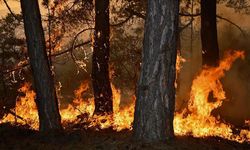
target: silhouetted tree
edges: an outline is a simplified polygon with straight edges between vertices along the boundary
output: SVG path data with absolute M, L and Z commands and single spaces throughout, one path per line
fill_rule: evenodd
M 173 122 L 175 105 L 175 86 L 174 86 L 176 70 L 177 41 L 178 31 L 178 24 L 179 0 L 148 0 L 147 16 L 146 18 L 143 48 L 141 73 L 138 85 L 135 115 L 133 127 L 134 131 L 134 138 L 143 141 L 159 141 L 174 138 Z
M 95 0 L 95 21 L 94 42 L 94 49 L 92 59 L 92 81 L 94 93 L 95 105 L 95 114 L 113 113 L 112 97 L 112 93 L 109 76 L 109 67 L 110 45 L 109 40 L 110 36 L 109 19 L 109 0 Z
M 45 38 L 41 20 L 41 16 L 38 3 L 38 0 L 21 0 L 21 5 L 24 22 L 25 33 L 28 49 L 28 53 L 30 61 L 33 76 L 34 80 L 34 84 L 36 95 L 36 101 L 38 109 L 40 127 L 39 125 L 40 132 L 45 133 L 51 133 L 56 132 L 62 129 L 61 124 L 61 120 L 59 112 L 57 99 L 51 70 L 50 69 L 46 52 Z
M 211 66 L 215 66 L 218 64 L 219 60 L 219 51 L 217 35 L 217 31 L 216 14 L 216 0 L 201 0 L 201 31 L 202 51 L 202 64 L 205 65 Z

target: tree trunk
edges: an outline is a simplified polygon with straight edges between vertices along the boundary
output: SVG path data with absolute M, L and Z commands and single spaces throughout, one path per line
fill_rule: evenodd
M 143 48 L 141 73 L 138 85 L 135 113 L 135 117 L 133 126 L 134 132 L 134 138 L 140 140 L 148 142 L 155 141 L 163 141 L 174 137 L 173 123 L 175 104 L 175 89 L 174 82 L 175 84 L 176 66 L 177 45 L 178 27 L 178 22 L 179 0 L 148 0 L 147 18 L 146 18 Z
M 113 111 L 112 97 L 112 93 L 109 76 L 109 56 L 110 48 L 109 37 L 110 33 L 109 24 L 109 0 L 95 0 L 95 24 L 94 45 L 94 49 L 92 59 L 92 81 L 94 93 L 95 109 L 95 114 L 100 114 L 102 115 L 106 113 L 112 113 Z
M 205 65 L 210 66 L 214 66 L 218 65 L 219 59 L 219 50 L 217 36 L 217 32 L 216 13 L 216 0 L 201 0 L 201 31 L 202 51 L 202 64 Z
M 0 100 L 4 101 L 3 100 L 5 99 L 7 92 L 5 81 L 4 77 L 4 73 L 3 70 L 5 70 L 5 49 L 4 47 L 2 48 L 1 49 L 2 52 L 0 56 L 2 57 L 1 62 L 1 67 L 0 65 L 1 70 L 0 75 L 0 81 L 1 79 L 0 83 L 1 81 L 0 86 L 1 84 L 0 90 L 1 88 Z
M 38 0 L 21 0 L 21 5 L 24 22 L 26 40 L 28 48 L 28 53 L 30 61 L 33 76 L 34 80 L 34 84 L 36 95 L 36 101 L 38 109 L 39 119 L 39 126 L 40 132 L 44 133 L 48 133 L 60 131 L 62 129 L 61 124 L 61 118 L 59 113 L 58 104 L 54 83 L 51 71 L 49 66 L 48 59 L 46 52 L 45 38 L 42 26 L 41 17 L 38 2 Z

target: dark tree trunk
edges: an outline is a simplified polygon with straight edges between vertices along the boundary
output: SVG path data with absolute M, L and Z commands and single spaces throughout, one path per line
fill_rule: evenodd
M 95 114 L 100 114 L 102 115 L 106 113 L 112 113 L 113 111 L 112 97 L 112 93 L 109 76 L 109 58 L 110 48 L 109 37 L 110 33 L 109 24 L 109 0 L 95 0 L 95 14 L 96 12 L 95 20 L 95 24 L 94 45 L 94 49 L 92 59 L 92 81 L 94 93 L 95 107 Z
M 178 27 L 178 20 L 179 0 L 148 0 L 147 18 L 146 18 L 143 48 L 141 73 L 138 85 L 135 113 L 135 117 L 133 126 L 134 132 L 134 138 L 140 140 L 148 142 L 155 141 L 163 141 L 174 137 L 173 123 L 175 104 L 175 89 L 174 82 L 175 84 L 176 66 L 177 45 Z
M 1 84 L 0 90 L 1 88 L 0 100 L 4 100 L 6 96 L 7 92 L 6 84 L 5 83 L 4 74 L 3 70 L 5 70 L 5 48 L 0 48 L 2 49 L 2 53 L 1 54 L 3 55 L 0 55 L 2 57 L 1 62 L 1 68 L 0 66 L 1 70 L 0 75 L 0 81 L 1 79 L 0 83 L 1 81 L 0 86 Z
M 44 133 L 48 133 L 60 131 L 62 129 L 61 124 L 61 118 L 59 113 L 57 97 L 56 96 L 56 92 L 54 87 L 54 83 L 51 71 L 49 66 L 48 59 L 46 52 L 45 39 L 43 30 L 42 25 L 40 12 L 38 2 L 38 0 L 21 0 L 21 5 L 24 22 L 25 32 L 28 49 L 28 53 L 34 80 L 34 84 L 36 95 L 36 101 L 38 109 L 39 119 L 39 126 L 40 132 Z
M 219 59 L 219 50 L 217 36 L 217 32 L 216 13 L 216 0 L 201 0 L 201 31 L 202 51 L 202 64 L 205 65 L 210 66 L 214 66 L 218 65 Z

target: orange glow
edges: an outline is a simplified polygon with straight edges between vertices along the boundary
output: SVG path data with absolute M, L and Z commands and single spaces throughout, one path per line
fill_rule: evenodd
M 191 135 L 197 137 L 216 136 L 235 141 L 241 142 L 246 141 L 250 141 L 249 135 L 250 133 L 248 130 L 242 130 L 240 135 L 234 135 L 232 131 L 233 126 L 229 124 L 221 122 L 219 115 L 217 118 L 211 115 L 211 112 L 215 109 L 221 106 L 226 97 L 225 98 L 225 93 L 220 79 L 225 76 L 225 71 L 228 71 L 235 60 L 239 58 L 244 58 L 244 53 L 241 51 L 236 51 L 227 53 L 224 59 L 220 61 L 219 67 L 211 68 L 205 67 L 201 72 L 194 80 L 192 86 L 190 95 L 190 99 L 188 103 L 188 107 L 180 113 L 176 113 L 174 121 L 174 128 L 176 135 Z
M 34 100 L 36 95 L 34 91 L 30 90 L 31 86 L 31 84 L 30 83 L 26 83 L 17 91 L 26 95 L 18 97 L 17 96 L 17 100 L 15 109 L 10 110 L 19 116 L 15 116 L 12 114 L 8 114 L 2 119 L 4 120 L 0 120 L 0 123 L 9 122 L 13 123 L 28 124 L 31 128 L 36 129 L 38 129 L 39 126 L 38 117 L 36 105 Z M 22 117 L 22 119 L 18 118 L 21 117 Z
M 60 112 L 63 124 L 72 123 L 76 123 L 79 121 L 78 123 L 87 122 L 87 128 L 94 127 L 102 129 L 108 128 L 112 128 L 117 131 L 120 131 L 124 129 L 131 129 L 131 123 L 133 122 L 134 106 L 134 102 L 135 98 L 133 96 L 132 104 L 123 108 L 120 108 L 120 90 L 117 90 L 112 84 L 113 97 L 113 101 L 114 111 L 113 115 L 99 116 L 93 115 L 94 109 L 94 102 L 93 98 L 89 99 L 82 99 L 82 95 L 89 87 L 87 82 L 83 82 L 80 86 L 78 90 L 75 91 L 75 98 L 72 104 L 70 104 L 64 109 L 60 109 Z M 30 83 L 25 83 L 18 91 L 25 94 L 25 96 L 19 97 L 16 104 L 16 108 L 12 110 L 14 112 L 22 118 L 15 117 L 13 114 L 7 114 L 0 122 L 1 123 L 7 122 L 23 124 L 27 124 L 33 129 L 39 129 L 39 123 L 36 105 L 34 101 L 35 97 L 35 93 L 31 89 Z
M 174 130 L 176 135 L 191 135 L 195 137 L 199 137 L 216 136 L 239 142 L 250 142 L 250 131 L 245 129 L 240 131 L 239 134 L 233 134 L 232 128 L 234 128 L 233 125 L 228 124 L 221 121 L 219 116 L 217 117 L 212 116 L 211 112 L 220 107 L 226 98 L 222 83 L 219 80 L 225 76 L 225 71 L 228 71 L 235 60 L 239 58 L 244 58 L 244 52 L 240 51 L 234 51 L 226 54 L 224 59 L 221 60 L 219 66 L 213 68 L 205 67 L 193 81 L 187 108 L 180 112 L 176 112 L 174 122 Z M 79 123 L 79 124 L 83 123 L 85 128 L 93 128 L 97 130 L 101 129 L 110 128 L 119 131 L 126 129 L 128 130 L 132 130 L 132 124 L 134 117 L 135 95 L 131 99 L 131 103 L 122 108 L 120 105 L 120 101 L 121 97 L 120 90 L 116 89 L 112 84 L 113 98 L 113 108 L 114 112 L 113 115 L 97 116 L 93 115 L 94 109 L 94 102 L 93 98 L 83 99 L 82 96 L 89 88 L 87 80 L 80 85 L 80 86 L 75 92 L 75 98 L 72 104 L 70 104 L 64 109 L 60 109 L 60 113 L 62 118 L 62 123 L 64 126 L 69 123 L 75 124 Z M 7 114 L 0 123 L 6 122 L 26 124 L 30 125 L 34 129 L 38 129 L 38 119 L 36 106 L 34 101 L 35 93 L 30 89 L 30 84 L 26 83 L 18 91 L 26 95 L 17 98 L 16 108 L 12 110 L 14 112 L 19 116 L 23 118 L 23 120 L 11 114 Z M 177 59 L 177 72 L 179 72 L 181 63 L 186 61 L 179 56 Z M 250 121 L 246 121 L 246 125 L 250 125 Z

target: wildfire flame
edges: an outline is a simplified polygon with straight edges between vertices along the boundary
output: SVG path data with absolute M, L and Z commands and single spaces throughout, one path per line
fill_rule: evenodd
M 233 62 L 238 58 L 244 58 L 244 52 L 240 51 L 236 51 L 227 53 L 224 59 L 220 61 L 219 67 L 205 67 L 197 77 L 193 81 L 190 95 L 190 99 L 188 103 L 188 108 L 184 109 L 181 113 L 176 113 L 174 121 L 174 130 L 177 135 L 191 135 L 195 137 L 217 136 L 223 138 L 240 142 L 250 141 L 249 136 L 250 132 L 246 130 L 241 131 L 240 135 L 235 135 L 232 130 L 233 126 L 229 124 L 224 123 L 220 121 L 219 117 L 215 117 L 211 115 L 212 111 L 221 106 L 226 97 L 220 79 L 225 76 L 225 71 L 229 70 Z
M 200 137 L 215 136 L 239 142 L 250 142 L 250 131 L 245 129 L 243 130 L 238 129 L 240 134 L 233 134 L 233 125 L 222 122 L 219 117 L 215 117 L 210 113 L 214 110 L 220 107 L 225 99 L 225 93 L 220 79 L 225 76 L 225 71 L 228 71 L 235 60 L 239 58 L 244 58 L 244 52 L 240 51 L 235 51 L 226 54 L 225 58 L 221 60 L 219 66 L 211 68 L 205 67 L 201 72 L 194 80 L 192 86 L 187 108 L 180 112 L 176 112 L 174 122 L 174 130 L 176 135 L 191 135 L 195 137 Z M 85 123 L 85 127 L 99 129 L 112 128 L 117 131 L 120 131 L 124 129 L 132 130 L 132 124 L 134 117 L 135 96 L 133 96 L 130 104 L 124 107 L 120 107 L 120 100 L 121 96 L 120 91 L 112 85 L 113 97 L 113 109 L 114 111 L 113 115 L 99 116 L 93 115 L 94 109 L 94 102 L 93 98 L 85 99 L 82 98 L 82 94 L 89 88 L 87 80 L 80 85 L 79 89 L 75 91 L 75 98 L 72 104 L 70 104 L 64 109 L 60 108 L 60 112 L 62 119 L 62 124 L 64 125 L 68 123 Z M 34 129 L 38 129 L 38 120 L 37 109 L 34 101 L 35 97 L 35 93 L 31 89 L 31 85 L 26 82 L 18 91 L 26 95 L 18 97 L 16 108 L 11 111 L 15 112 L 16 116 L 9 113 L 0 121 L 0 123 L 8 122 L 15 123 L 27 124 Z M 177 63 L 177 72 L 179 72 L 181 62 L 186 61 L 178 56 Z M 250 125 L 250 121 L 246 121 L 246 125 Z
M 102 129 L 113 127 L 112 128 L 117 131 L 120 131 L 124 129 L 132 129 L 133 116 L 134 112 L 134 103 L 135 99 L 133 96 L 131 105 L 127 106 L 123 108 L 120 107 L 120 90 L 117 90 L 112 84 L 113 100 L 113 105 L 114 109 L 113 115 L 99 116 L 93 115 L 95 107 L 93 98 L 88 99 L 86 100 L 82 98 L 82 94 L 89 88 L 88 82 L 84 82 L 80 85 L 79 89 L 75 91 L 75 98 L 72 104 L 70 104 L 64 109 L 60 109 L 60 112 L 63 125 L 64 124 L 75 122 L 78 120 L 85 122 L 88 122 L 87 128 L 94 127 L 98 127 Z M 39 122 L 36 104 L 35 101 L 35 92 L 31 88 L 31 83 L 25 83 L 19 90 L 19 92 L 25 94 L 25 96 L 18 97 L 15 109 L 11 110 L 17 115 L 13 115 L 13 113 L 6 114 L 6 115 L 0 122 L 1 123 L 7 122 L 14 123 L 25 124 L 29 125 L 33 129 L 39 129 Z
M 18 92 L 26 94 L 23 96 L 17 97 L 16 107 L 10 111 L 17 115 L 13 115 L 12 113 L 8 113 L 1 121 L 0 119 L 0 123 L 9 122 L 13 123 L 17 123 L 26 125 L 26 124 L 33 128 L 34 129 L 38 129 L 39 124 L 38 120 L 38 116 L 36 104 L 34 100 L 36 95 L 34 91 L 29 89 L 32 87 L 30 83 L 25 83 L 18 91 Z

